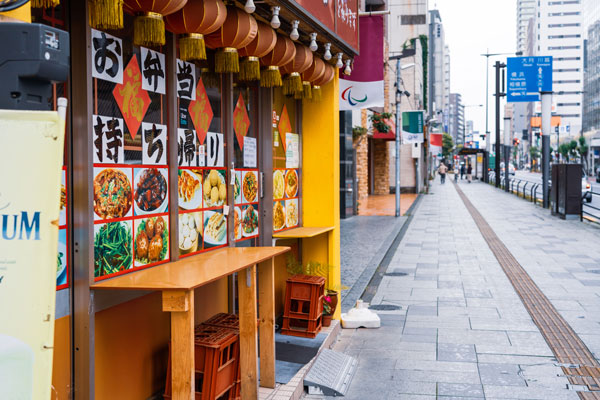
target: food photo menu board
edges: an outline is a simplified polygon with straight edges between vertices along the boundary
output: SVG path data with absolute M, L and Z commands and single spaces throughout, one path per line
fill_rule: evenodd
M 234 235 L 236 242 L 246 241 L 249 246 L 256 242 L 247 240 L 258 238 L 259 234 L 259 171 L 257 167 L 257 132 L 249 113 L 249 106 L 251 101 L 255 101 L 255 91 L 249 88 L 236 88 L 235 93 L 239 93 L 237 97 L 233 115 L 233 127 L 235 135 L 234 153 L 235 157 L 234 208 Z
M 68 204 L 67 189 L 68 185 L 67 180 L 67 169 L 64 165 L 62 169 L 60 202 L 59 225 L 58 248 L 57 259 L 56 282 L 57 291 L 68 287 L 68 224 L 67 217 L 68 219 Z
M 299 161 L 300 157 L 299 152 L 299 135 L 292 132 L 292 124 L 286 105 L 284 104 L 280 115 L 274 113 L 273 118 L 274 140 L 273 202 L 273 231 L 276 232 L 299 226 L 299 184 L 300 176 Z
M 166 116 L 166 75 L 165 55 L 159 51 L 133 45 L 129 39 L 122 39 L 104 32 L 92 30 L 92 75 L 94 79 L 94 112 L 92 124 L 93 180 L 94 254 L 95 281 L 166 262 L 170 258 L 169 239 L 168 158 Z
M 179 106 L 178 151 L 178 169 L 179 241 L 179 255 L 183 257 L 228 245 L 227 227 L 227 217 L 224 211 L 227 204 L 227 172 L 225 168 L 225 150 L 224 135 L 220 133 L 221 127 L 220 95 L 218 88 L 206 88 L 197 67 L 189 63 L 177 59 L 178 73 L 178 102 Z

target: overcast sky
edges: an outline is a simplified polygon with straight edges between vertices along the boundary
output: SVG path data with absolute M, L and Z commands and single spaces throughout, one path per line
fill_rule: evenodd
M 474 131 L 485 132 L 485 104 L 486 58 L 479 55 L 486 53 L 503 53 L 516 51 L 516 0 L 429 0 L 429 9 L 439 9 L 444 28 L 446 42 L 450 48 L 451 68 L 451 92 L 462 94 L 463 104 L 468 106 L 482 104 L 484 107 L 465 107 L 465 120 L 474 120 Z M 495 100 L 493 96 L 495 88 L 495 77 L 493 63 L 497 60 L 506 61 L 506 55 L 499 57 L 489 57 L 489 130 L 494 133 Z

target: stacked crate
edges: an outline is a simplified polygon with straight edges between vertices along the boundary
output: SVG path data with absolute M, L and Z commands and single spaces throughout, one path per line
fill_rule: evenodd
M 237 314 L 218 313 L 201 324 L 203 325 L 219 327 L 231 330 L 235 332 L 239 335 L 239 318 Z M 233 399 L 241 399 L 241 379 L 240 366 L 238 361 L 235 389 Z
M 302 275 L 294 275 L 286 281 L 286 287 L 285 304 L 283 322 L 281 333 L 286 335 L 313 338 L 317 335 L 322 326 L 322 320 L 323 304 L 325 281 L 325 277 Z
M 239 398 L 239 367 L 239 333 L 232 329 L 201 324 L 195 327 L 195 353 L 194 357 L 195 373 L 195 400 L 210 400 L 221 399 L 234 400 Z M 167 376 L 164 399 L 171 399 L 171 354 L 169 353 Z

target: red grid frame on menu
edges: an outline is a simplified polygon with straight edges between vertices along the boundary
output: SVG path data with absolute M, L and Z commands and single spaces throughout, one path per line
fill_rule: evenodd
M 121 84 L 93 77 L 94 114 L 90 118 L 97 116 L 122 119 L 124 163 L 94 163 L 94 182 L 102 170 L 111 169 L 124 172 L 127 177 L 130 187 L 129 202 L 130 206 L 125 216 L 113 218 L 104 219 L 93 210 L 94 222 L 94 240 L 102 225 L 114 223 L 124 224 L 126 230 L 130 228 L 131 241 L 128 248 L 131 255 L 131 262 L 124 269 L 104 275 L 96 275 L 96 256 L 94 261 L 95 269 L 95 282 L 108 278 L 147 268 L 170 261 L 169 237 L 171 230 L 168 211 L 170 203 L 168 186 L 171 184 L 168 179 L 168 135 L 173 134 L 167 131 L 162 150 L 166 154 L 165 161 L 159 164 L 143 164 L 142 123 L 166 125 L 166 94 L 156 93 L 137 86 L 137 95 L 132 98 L 139 101 L 144 98 L 148 99 L 144 107 L 136 132 L 130 132 L 128 122 L 115 96 L 116 87 Z M 137 175 L 142 176 L 145 169 L 158 171 L 166 184 L 164 197 L 160 207 L 165 209 L 155 213 L 147 212 L 136 213 L 135 193 L 137 188 L 135 182 Z M 137 231 L 139 226 L 150 218 L 162 218 L 167 230 L 167 238 L 162 238 L 162 245 L 166 252 L 161 260 L 145 263 L 137 259 L 136 238 L 143 233 Z M 121 39 L 123 52 L 122 61 L 125 82 L 125 75 L 131 61 L 135 58 L 139 70 L 142 71 L 141 60 L 142 48 L 133 46 L 131 38 L 110 34 Z M 161 49 L 149 49 L 159 53 Z M 149 244 L 153 238 L 147 238 Z M 166 64 L 164 70 L 166 76 Z

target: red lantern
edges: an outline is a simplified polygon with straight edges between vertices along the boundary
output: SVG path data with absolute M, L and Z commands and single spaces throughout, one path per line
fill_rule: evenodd
M 181 35 L 179 39 L 179 57 L 185 61 L 202 60 L 206 59 L 204 36 L 214 32 L 222 26 L 225 21 L 227 14 L 227 10 L 225 5 L 222 0 L 188 0 L 187 4 L 180 10 L 165 17 L 165 21 L 167 29 L 176 34 Z
M 239 55 L 243 57 L 240 63 L 240 72 L 238 76 L 238 80 L 243 81 L 252 81 L 260 79 L 260 63 L 259 58 L 264 56 L 270 52 L 274 48 L 277 41 L 277 35 L 270 25 L 257 20 L 258 26 L 257 36 L 245 47 L 239 50 Z
M 302 94 L 303 90 L 302 80 L 300 74 L 308 69 L 312 65 L 313 59 L 313 53 L 309 48 L 301 44 L 296 43 L 295 46 L 296 50 L 296 54 L 293 60 L 282 67 L 281 72 L 286 75 L 283 81 L 283 91 L 285 95 L 293 95 L 297 96 Z
M 134 45 L 150 47 L 164 45 L 165 43 L 165 28 L 163 16 L 171 14 L 186 6 L 187 0 L 123 0 L 123 7 L 125 11 L 136 16 L 134 20 Z
M 267 68 L 261 71 L 261 87 L 271 87 L 282 86 L 281 74 L 280 73 L 279 68 L 293 60 L 296 53 L 296 49 L 292 40 L 285 36 L 277 35 L 277 41 L 275 47 L 266 55 L 260 58 L 260 63 Z
M 303 93 L 302 97 L 310 99 L 313 95 L 312 94 L 311 83 L 316 81 L 324 75 L 326 66 L 324 61 L 317 57 L 313 58 L 313 62 L 307 70 L 302 73 L 302 77 Z
M 227 16 L 223 25 L 216 31 L 205 38 L 206 43 L 210 48 L 219 49 L 215 55 L 215 70 L 219 73 L 239 72 L 239 62 L 237 49 L 243 48 L 252 42 L 258 32 L 258 26 L 256 20 L 251 15 L 240 9 L 234 6 L 227 6 Z

